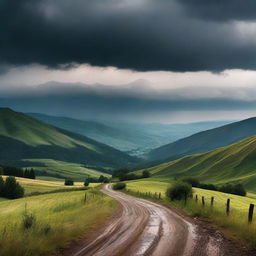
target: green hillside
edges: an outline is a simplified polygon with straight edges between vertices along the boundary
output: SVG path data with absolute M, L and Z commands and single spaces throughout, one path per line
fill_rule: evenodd
M 177 160 L 159 165 L 151 168 L 152 179 L 167 180 L 171 178 L 190 177 L 197 177 L 201 182 L 208 183 L 221 184 L 229 182 L 242 182 L 248 190 L 256 192 L 256 136 L 252 136 L 237 143 L 205 153 L 187 156 Z
M 229 145 L 251 136 L 256 135 L 256 118 L 251 118 L 237 122 L 236 122 L 212 129 L 197 133 L 191 136 L 178 140 L 177 141 L 155 149 L 150 152 L 145 156 L 147 160 L 154 161 L 158 161 L 158 163 L 165 162 L 177 159 L 187 155 L 206 152 L 217 148 Z
M 65 162 L 73 163 L 77 163 L 87 168 L 102 168 L 109 169 L 129 165 L 136 162 L 138 160 L 120 151 L 86 137 L 51 126 L 24 114 L 16 112 L 6 108 L 0 108 L 0 164 L 7 164 L 18 163 L 21 165 L 28 165 L 22 160 L 27 159 L 52 159 Z

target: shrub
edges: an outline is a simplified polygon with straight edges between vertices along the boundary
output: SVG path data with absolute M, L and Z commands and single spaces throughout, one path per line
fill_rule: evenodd
M 220 192 L 228 193 L 237 195 L 244 196 L 246 195 L 246 191 L 243 186 L 242 184 L 226 184 L 222 186 L 219 189 Z
M 5 183 L 1 175 L 0 177 L 0 197 L 3 197 L 4 195 L 4 187 Z
M 84 186 L 87 187 L 88 187 L 90 183 L 86 180 L 85 179 Z
M 187 183 L 191 185 L 193 187 L 199 187 L 200 183 L 197 179 L 192 177 L 190 177 L 182 179 L 182 181 Z
M 31 213 L 28 213 L 26 207 L 25 210 L 23 214 L 22 223 L 23 229 L 26 230 L 31 228 L 35 225 L 36 219 L 35 215 Z
M 71 179 L 65 179 L 65 181 L 64 185 L 69 186 L 73 186 L 74 184 L 73 180 Z
M 121 182 L 117 182 L 119 183 L 115 183 L 113 186 L 113 189 L 116 190 L 122 190 L 126 188 L 126 183 Z
M 130 171 L 129 169 L 125 168 L 120 168 L 122 169 L 115 170 L 112 174 L 112 178 L 119 178 L 123 176 L 124 175 L 128 174 Z
M 246 196 L 246 191 L 242 184 L 237 184 L 233 186 L 233 192 L 232 190 L 233 194 L 234 194 L 242 196 Z
M 3 193 L 4 197 L 11 199 L 13 199 L 20 198 L 24 196 L 24 190 L 16 180 L 15 177 L 9 176 L 11 177 L 7 177 L 4 186 L 4 191 Z
M 148 170 L 144 170 L 142 174 L 142 178 L 149 178 L 150 176 L 150 172 Z
M 185 200 L 192 195 L 192 186 L 190 184 L 183 182 L 175 182 L 172 186 L 167 189 L 166 194 L 167 198 L 171 199 L 172 200 Z
M 98 182 L 103 183 L 108 183 L 109 181 L 109 179 L 105 176 L 101 175 L 98 180 Z
M 217 191 L 217 187 L 215 185 L 211 184 L 199 184 L 199 186 L 197 187 L 204 189 L 210 190 Z

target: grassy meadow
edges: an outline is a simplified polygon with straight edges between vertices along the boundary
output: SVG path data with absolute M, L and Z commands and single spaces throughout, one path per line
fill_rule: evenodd
M 101 174 L 102 175 L 109 177 L 110 175 L 93 169 L 87 168 L 83 166 L 80 164 L 61 161 L 56 160 L 52 159 L 24 159 L 25 164 L 29 164 L 28 168 L 33 168 L 38 171 L 42 171 L 47 172 L 48 175 L 58 176 L 62 177 L 71 178 L 75 180 L 82 181 L 84 181 L 86 177 L 90 176 L 98 178 Z M 44 180 L 44 176 L 40 176 L 43 178 Z
M 221 185 L 227 183 L 242 183 L 248 191 L 256 193 L 256 188 L 255 184 L 256 180 L 256 136 L 252 136 L 237 143 L 200 154 L 188 155 L 182 158 L 155 166 L 147 169 L 151 172 L 153 178 L 155 179 L 165 181 L 175 178 L 194 177 L 203 183 L 211 183 L 217 185 Z M 139 174 L 144 170 L 142 170 L 135 172 Z
M 238 196 L 215 191 L 193 188 L 193 193 L 194 199 L 189 199 L 186 205 L 182 202 L 171 202 L 166 198 L 165 193 L 166 189 L 171 185 L 171 183 L 155 180 L 149 179 L 139 180 L 127 182 L 127 189 L 130 193 L 147 198 L 154 198 L 155 193 L 161 193 L 161 197 L 160 201 L 165 204 L 180 208 L 193 217 L 198 217 L 210 222 L 223 230 L 227 235 L 244 242 L 244 244 L 251 248 L 256 248 L 256 213 L 255 211 L 253 223 L 248 225 L 248 214 L 249 204 L 256 204 L 256 199 L 255 194 L 249 192 L 247 197 Z M 227 199 L 230 199 L 230 215 L 226 216 L 226 205 Z M 210 203 L 212 195 L 214 198 L 214 207 L 211 207 Z M 205 207 L 202 207 L 202 196 L 205 196 Z M 198 202 L 195 202 L 195 195 L 198 195 Z M 150 191 L 151 196 L 148 195 Z M 147 196 L 144 196 L 146 192 Z
M 86 191 L 78 191 L 48 194 L 13 200 L 0 200 L 0 256 L 8 255 L 17 256 L 33 256 L 53 253 L 59 248 L 68 246 L 71 240 L 77 239 L 82 236 L 86 237 L 90 232 L 98 227 L 105 222 L 107 218 L 111 216 L 113 212 L 117 207 L 117 203 L 112 199 L 104 195 L 94 188 Z M 24 220 L 26 214 L 27 217 L 25 223 Z M 32 225 L 30 225 L 31 220 L 32 215 Z
M 60 181 L 48 181 L 35 179 L 31 179 L 16 177 L 16 179 L 21 185 L 25 190 L 25 196 L 27 196 L 36 193 L 42 193 L 49 192 L 62 189 L 82 188 L 84 187 L 83 184 L 83 182 L 76 182 L 75 181 L 74 186 L 65 186 L 64 184 L 64 180 Z M 90 184 L 90 188 L 91 187 L 98 185 L 100 185 L 96 183 L 94 184 Z M 4 176 L 3 176 L 4 178 L 6 177 Z

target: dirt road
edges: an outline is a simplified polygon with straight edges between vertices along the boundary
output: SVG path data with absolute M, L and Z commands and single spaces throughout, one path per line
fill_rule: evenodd
M 231 256 L 238 256 L 247 255 L 240 250 L 234 247 L 231 242 L 223 238 L 221 234 L 217 232 L 210 232 L 198 225 L 191 219 L 185 217 L 161 205 L 112 190 L 109 183 L 101 190 L 106 194 L 118 200 L 122 206 L 122 214 L 113 220 L 109 226 L 91 242 L 83 246 L 73 256 L 137 256 L 141 255 L 164 256 Z

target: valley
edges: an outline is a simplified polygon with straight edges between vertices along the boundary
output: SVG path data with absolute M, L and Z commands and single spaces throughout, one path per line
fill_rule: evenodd
M 170 250 L 175 255 L 236 255 L 254 255 L 250 252 L 255 248 L 254 222 L 247 227 L 248 208 L 250 204 L 256 204 L 255 175 L 256 137 L 252 136 L 254 129 L 254 119 L 244 120 L 197 133 L 162 147 L 154 149 L 148 154 L 139 158 L 128 154 L 96 140 L 105 135 L 113 144 L 105 142 L 113 146 L 116 142 L 110 139 L 119 132 L 101 124 L 70 119 L 45 116 L 39 116 L 40 121 L 34 118 L 38 114 L 31 114 L 33 117 L 7 109 L 0 109 L 0 140 L 0 164 L 35 170 L 36 179 L 16 177 L 16 181 L 22 186 L 25 192 L 24 197 L 12 200 L 0 197 L 0 216 L 5 222 L 0 223 L 6 233 L 0 246 L 3 250 L 3 255 L 19 255 L 12 251 L 13 235 L 19 238 L 15 243 L 21 248 L 22 256 L 27 251 L 34 256 L 50 253 L 65 255 L 71 252 L 77 255 L 113 255 L 114 251 L 120 251 L 115 255 L 132 255 L 141 252 L 141 255 L 167 255 Z M 198 179 L 202 184 L 212 184 L 217 187 L 229 184 L 241 184 L 246 190 L 247 196 L 241 196 L 193 187 L 193 198 L 187 200 L 185 205 L 182 201 L 170 201 L 166 195 L 167 189 L 184 178 Z M 121 192 L 112 191 L 111 184 L 103 184 L 109 182 L 114 183 L 118 181 L 118 176 L 112 177 L 113 172 L 118 170 L 119 175 L 124 172 L 123 181 L 127 187 Z M 208 226 L 204 239 L 199 242 L 200 233 L 205 220 L 221 230 L 221 244 L 218 235 Z M 170 245 L 176 244 L 173 234 L 168 231 L 173 225 L 184 242 L 179 247 Z M 131 133 L 117 139 L 119 145 L 127 139 L 132 142 L 139 134 L 132 137 L 135 132 L 128 127 Z M 231 203 L 230 217 L 226 220 L 225 209 L 228 198 Z M 244 139 L 235 130 L 238 125 L 243 128 L 248 136 Z M 225 237 L 232 240 L 237 237 L 243 245 L 237 245 L 231 250 L 234 244 Z M 26 232 L 27 243 L 23 247 L 23 239 L 22 232 Z M 183 157 L 172 160 L 174 153 L 178 153 Z M 24 220 L 31 222 L 28 228 L 24 227 Z M 126 230 L 127 221 L 129 215 L 131 226 Z M 97 227 L 102 227 L 102 235 L 97 234 Z M 215 141 L 229 144 L 221 147 Z M 192 124 L 203 129 L 205 124 Z M 210 202 L 214 196 L 214 207 L 210 207 Z M 168 244 L 164 239 L 168 236 L 172 243 Z M 164 157 L 150 156 L 156 152 Z M 157 134 L 162 130 L 150 128 Z M 187 215 L 200 219 L 199 223 Z M 95 242 L 90 239 L 95 236 L 99 236 Z M 147 150 L 147 144 L 140 144 L 143 148 Z M 36 243 L 35 239 L 42 241 L 43 245 Z M 81 219 L 73 220 L 79 215 L 83 215 Z M 110 242 L 115 238 L 120 236 L 115 243 Z M 155 227 L 151 238 L 151 226 Z M 190 227 L 198 231 L 190 233 Z M 214 254 L 208 250 L 214 246 Z M 97 125 L 99 131 L 92 133 Z M 90 130 L 89 137 L 83 136 Z M 226 140 L 220 139 L 226 133 Z M 160 227 L 165 234 L 158 232 Z M 173 124 L 169 131 L 172 135 Z M 155 137 L 146 132 L 146 136 Z M 7 226 L 3 223 L 14 223 Z M 47 119 L 45 124 L 41 119 Z M 139 241 L 134 243 L 134 237 Z M 204 207 L 200 204 L 204 200 Z M 141 224 L 136 225 L 138 219 Z M 116 230 L 120 228 L 120 235 Z M 167 152 L 170 157 L 165 157 Z M 15 226 L 20 226 L 16 231 Z M 4 180 L 8 177 L 3 175 Z M 149 144 L 153 141 L 147 140 Z M 95 211 L 94 215 L 89 213 Z

